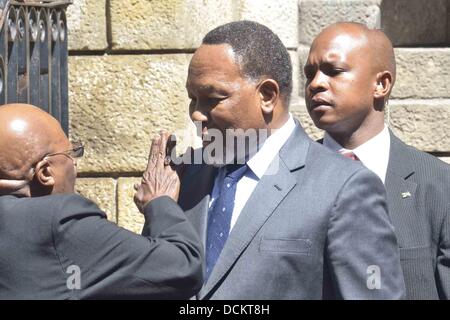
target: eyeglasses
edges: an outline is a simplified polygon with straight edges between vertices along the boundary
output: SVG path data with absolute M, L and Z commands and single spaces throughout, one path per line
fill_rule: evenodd
M 70 157 L 74 159 L 79 158 L 81 158 L 84 154 L 84 145 L 80 142 L 76 142 L 72 144 L 73 146 L 73 148 L 72 149 L 60 152 L 48 154 L 44 157 L 46 158 L 51 156 L 60 155 L 65 155 Z

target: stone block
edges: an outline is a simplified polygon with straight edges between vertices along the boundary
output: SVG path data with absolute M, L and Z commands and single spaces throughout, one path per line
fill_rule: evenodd
M 291 102 L 293 102 L 297 100 L 300 94 L 299 89 L 299 82 L 301 77 L 300 76 L 302 72 L 302 68 L 299 65 L 299 63 L 298 54 L 296 50 L 289 50 L 289 53 L 292 65 L 292 75 L 293 87 L 291 97 Z
M 177 133 L 179 144 L 178 152 L 183 152 L 186 146 L 191 144 L 195 131 L 191 130 L 188 109 L 189 103 L 185 88 L 185 83 L 190 56 L 181 54 L 169 55 L 126 55 L 69 57 L 70 103 L 70 135 L 73 140 L 82 140 L 86 146 L 85 156 L 79 167 L 79 171 L 85 173 L 136 173 L 144 171 L 152 137 L 162 128 Z
M 297 51 L 298 55 L 297 60 L 298 58 L 298 68 L 299 72 L 298 76 L 299 76 L 298 82 L 298 86 L 299 96 L 304 97 L 305 95 L 305 86 L 306 80 L 303 69 L 306 62 L 308 58 L 309 50 L 309 46 L 306 46 L 300 45 Z M 304 104 L 304 101 L 300 103 Z
M 399 48 L 395 50 L 397 66 L 397 80 L 392 93 L 392 98 L 421 98 L 425 99 L 440 98 L 450 98 L 450 48 Z
M 446 42 L 447 30 L 447 0 L 435 0 L 431 1 L 423 0 L 383 0 L 381 4 L 381 25 L 383 29 L 393 42 L 395 46 L 413 45 L 418 46 L 442 44 Z
M 324 133 L 323 130 L 317 128 L 314 124 L 308 113 L 305 105 L 304 100 L 301 100 L 296 103 L 291 105 L 290 111 L 294 117 L 294 118 L 298 119 L 308 135 L 314 140 L 322 139 Z
M 330 0 L 299 0 L 299 41 L 301 44 L 310 45 L 315 37 L 327 26 L 333 23 L 343 21 L 350 21 L 363 23 L 372 28 L 380 26 L 380 9 L 379 5 L 382 0 L 344 0 L 340 1 Z
M 139 183 L 141 178 L 119 178 L 117 186 L 118 198 L 118 225 L 133 232 L 140 234 L 145 220 L 143 215 L 139 211 L 134 203 L 133 196 L 134 198 L 135 191 L 133 187 L 135 183 Z
M 291 49 L 296 48 L 298 44 L 298 0 L 285 0 L 281 1 L 265 0 L 241 0 L 239 11 L 241 20 L 252 20 L 261 23 L 268 27 L 278 35 L 283 42 L 285 46 Z
M 111 178 L 78 178 L 76 181 L 76 191 L 80 194 L 96 203 L 103 211 L 107 213 L 108 219 L 113 222 L 117 223 L 116 210 L 116 181 Z
M 68 44 L 69 50 L 85 51 L 94 50 L 104 50 L 108 47 L 107 38 L 106 4 L 106 0 L 76 0 L 68 7 L 67 12 L 68 38 Z
M 404 142 L 413 146 L 420 150 L 428 152 L 434 152 L 445 153 L 450 151 L 450 100 L 401 100 L 390 102 L 389 106 L 390 114 L 390 126 L 393 130 Z
M 234 1 L 196 0 L 166 0 L 162 1 L 142 0 L 125 1 L 121 0 L 110 0 L 112 45 L 112 50 L 149 50 L 172 49 L 192 49 L 198 47 L 204 35 L 212 29 L 224 23 L 235 20 L 237 13 L 234 8 Z

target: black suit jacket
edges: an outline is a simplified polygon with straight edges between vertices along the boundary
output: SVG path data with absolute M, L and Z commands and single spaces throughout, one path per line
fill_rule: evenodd
M 144 230 L 150 237 L 144 237 L 128 231 L 108 221 L 105 214 L 92 202 L 80 196 L 73 195 L 55 195 L 33 198 L 19 198 L 12 196 L 0 196 L 0 299 L 35 299 L 158 298 L 188 298 L 198 291 L 202 283 L 201 265 L 202 257 L 200 241 L 192 226 L 186 219 L 182 210 L 169 197 L 163 197 L 153 200 L 145 209 L 145 219 L 151 221 Z M 79 274 L 79 290 L 75 278 Z
M 389 161 L 385 185 L 386 186 L 389 215 L 395 228 L 400 248 L 400 254 L 407 292 L 407 299 L 450 299 L 450 166 L 431 155 L 417 150 L 401 141 L 391 131 L 391 141 Z
M 405 144 L 390 131 L 390 152 L 385 185 L 390 219 L 394 226 L 400 249 L 400 256 L 405 282 L 407 299 L 450 299 L 450 166 L 433 156 Z M 318 143 L 324 143 L 321 138 Z

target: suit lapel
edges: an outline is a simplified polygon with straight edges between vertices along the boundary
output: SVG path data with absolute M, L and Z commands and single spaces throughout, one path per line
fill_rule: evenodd
M 409 153 L 405 144 L 390 132 L 391 142 L 390 149 L 390 153 L 385 185 L 387 190 L 387 200 L 391 219 L 394 226 L 403 226 L 404 216 L 410 214 L 416 210 L 414 201 L 417 184 L 411 181 L 410 179 L 414 174 L 414 161 L 408 157 Z
M 385 186 L 387 193 L 388 212 L 392 223 L 398 229 L 404 227 L 405 214 L 410 214 L 416 210 L 416 207 L 414 202 L 417 185 L 409 179 L 414 176 L 414 160 L 410 159 L 408 147 L 389 130 L 390 134 L 390 149 L 389 158 L 385 182 Z M 323 144 L 323 139 L 316 141 Z M 403 232 L 397 232 L 397 235 L 401 235 Z M 401 243 L 401 238 L 397 240 Z
M 270 166 L 267 172 L 271 172 L 275 174 L 267 174 L 262 177 L 243 209 L 226 243 L 214 269 L 211 274 L 207 282 L 200 292 L 199 297 L 203 298 L 220 283 L 221 279 L 226 276 L 227 273 L 250 243 L 268 219 L 274 212 L 280 203 L 296 185 L 297 180 L 291 172 L 303 167 L 305 162 L 307 152 L 309 145 L 309 140 L 301 129 L 298 124 L 294 132 L 285 144 Z
M 193 166 L 193 170 L 189 172 L 184 176 L 180 192 L 179 204 L 189 219 L 200 236 L 204 247 L 206 247 L 206 233 L 208 209 L 210 198 L 214 183 L 215 177 L 217 173 L 217 169 L 211 166 L 205 165 L 198 165 Z

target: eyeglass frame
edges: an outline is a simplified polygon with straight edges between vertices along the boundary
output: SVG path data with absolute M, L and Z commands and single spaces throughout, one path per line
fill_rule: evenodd
M 82 142 L 80 141 L 79 141 L 72 144 L 73 148 L 71 149 L 59 152 L 52 153 L 45 155 L 44 159 L 51 156 L 60 155 L 64 155 L 69 157 L 73 159 L 77 159 L 83 157 L 84 153 L 84 146 Z

